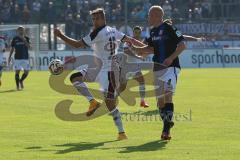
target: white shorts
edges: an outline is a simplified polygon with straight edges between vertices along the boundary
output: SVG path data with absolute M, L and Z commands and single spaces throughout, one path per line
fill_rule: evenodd
M 116 72 L 118 71 L 99 70 L 95 69 L 91 69 L 92 68 L 88 69 L 83 69 L 79 71 L 82 75 L 83 76 L 85 81 L 88 82 L 98 82 L 100 85 L 100 90 L 105 96 L 105 97 L 109 98 L 113 98 L 115 97 L 117 92 L 116 91 L 119 86 L 119 73 Z
M 21 59 L 22 60 L 17 59 L 17 61 L 15 58 L 14 63 L 14 69 L 17 70 L 23 70 L 21 69 L 26 70 L 30 70 L 30 65 L 29 60 Z
M 176 89 L 177 80 L 180 72 L 180 69 L 176 67 L 169 67 L 169 68 L 154 72 L 154 80 L 155 86 L 159 89 L 156 89 L 156 95 L 158 98 L 158 94 L 160 98 L 162 93 L 161 94 L 162 88 L 165 92 L 169 92 L 169 91 L 174 93 Z

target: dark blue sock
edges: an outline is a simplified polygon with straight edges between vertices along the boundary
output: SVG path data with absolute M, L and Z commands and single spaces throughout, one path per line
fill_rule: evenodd
M 19 74 L 15 74 L 15 76 L 16 86 L 19 87 L 19 83 L 20 77 L 19 79 Z
M 174 107 L 173 103 L 166 103 L 164 107 L 164 108 L 159 109 L 159 113 L 163 121 L 163 132 L 168 133 L 169 133 L 171 127 L 170 122 L 171 122 L 173 117 Z
M 23 73 L 22 77 L 21 77 L 20 81 L 24 81 L 28 75 L 28 73 Z

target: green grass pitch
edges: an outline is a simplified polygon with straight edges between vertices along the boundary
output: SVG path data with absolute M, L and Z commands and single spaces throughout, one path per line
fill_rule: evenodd
M 16 92 L 13 72 L 3 72 L 2 83 L 0 90 L 0 159 L 3 160 L 104 160 L 168 160 L 238 160 L 240 156 L 240 84 L 240 69 L 183 69 L 180 76 L 175 97 L 175 112 L 179 114 L 186 115 L 184 119 L 176 121 L 175 126 L 172 131 L 173 139 L 169 142 L 164 142 L 160 141 L 160 137 L 162 125 L 161 121 L 147 121 L 145 118 L 139 121 L 123 119 L 124 125 L 129 139 L 125 141 L 115 141 L 117 136 L 116 129 L 110 116 L 106 115 L 90 121 L 80 122 L 66 122 L 57 118 L 54 113 L 54 109 L 57 102 L 66 98 L 74 99 L 74 105 L 72 109 L 75 112 L 81 112 L 87 109 L 88 103 L 85 99 L 81 97 L 61 94 L 51 90 L 48 84 L 49 72 L 31 72 L 25 83 L 25 90 Z M 122 101 L 120 101 L 120 111 L 131 113 L 140 111 L 141 113 L 154 111 L 156 108 L 156 103 L 154 98 L 147 99 L 151 107 L 147 109 L 140 109 L 137 102 L 136 106 L 128 106 Z

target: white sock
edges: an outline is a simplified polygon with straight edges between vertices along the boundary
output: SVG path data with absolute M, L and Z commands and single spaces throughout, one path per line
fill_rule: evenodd
M 90 100 L 94 99 L 92 95 L 88 89 L 85 83 L 83 82 L 82 82 L 76 81 L 78 82 L 74 82 L 73 84 L 76 89 L 77 89 L 80 94 L 87 98 L 88 101 L 92 101 Z
M 139 91 L 141 99 L 141 101 L 143 101 L 145 97 L 145 84 L 140 84 L 139 87 Z
M 124 129 L 121 117 L 121 113 L 119 112 L 118 108 L 115 108 L 115 109 L 111 111 L 111 114 L 113 118 L 115 124 L 117 128 L 119 133 L 121 133 L 125 132 Z

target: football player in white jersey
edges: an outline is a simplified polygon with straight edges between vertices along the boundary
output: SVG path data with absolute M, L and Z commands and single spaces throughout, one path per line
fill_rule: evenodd
M 1 79 L 3 67 L 3 53 L 4 53 L 6 48 L 5 47 L 5 41 L 4 37 L 0 36 L 0 87 L 1 85 Z
M 129 73 L 129 78 L 131 77 L 139 83 L 139 91 L 141 99 L 140 106 L 146 108 L 150 106 L 145 102 L 144 97 L 145 99 L 145 84 L 143 75 L 141 71 L 140 65 L 143 61 L 143 58 L 135 55 L 137 54 L 133 52 L 130 48 L 129 44 L 128 43 L 124 43 L 124 53 L 128 55 L 127 62 L 130 63 L 139 63 L 137 67 L 136 65 L 136 70 L 130 74 Z M 133 29 L 133 38 L 138 39 L 136 40 L 142 41 L 141 36 L 142 30 L 140 26 L 135 26 Z
M 128 139 L 123 128 L 121 117 L 121 115 L 116 105 L 117 96 L 116 95 L 116 82 L 114 85 L 115 72 L 112 68 L 113 56 L 118 52 L 118 48 L 119 42 L 128 42 L 136 45 L 140 45 L 145 46 L 141 42 L 129 37 L 115 29 L 106 25 L 105 13 L 103 9 L 99 8 L 90 12 L 92 18 L 93 24 L 93 31 L 86 36 L 79 40 L 75 40 L 70 38 L 65 35 L 58 29 L 54 29 L 54 34 L 61 39 L 66 43 L 71 46 L 76 48 L 80 48 L 91 47 L 94 55 L 102 60 L 103 65 L 101 70 L 96 77 L 96 75 L 91 75 L 95 72 L 87 69 L 81 70 L 78 72 L 71 75 L 70 80 L 79 93 L 87 98 L 90 103 L 89 108 L 87 112 L 87 116 L 91 116 L 100 106 L 100 103 L 96 100 L 94 98 L 86 86 L 85 82 L 89 82 L 98 81 L 100 84 L 104 92 L 105 98 L 104 100 L 108 109 L 113 117 L 114 122 L 118 129 L 118 140 Z

